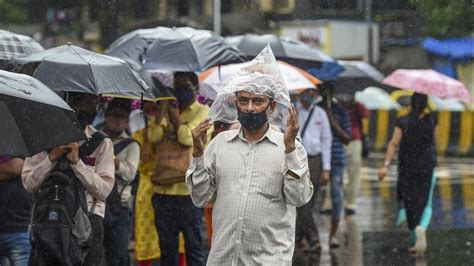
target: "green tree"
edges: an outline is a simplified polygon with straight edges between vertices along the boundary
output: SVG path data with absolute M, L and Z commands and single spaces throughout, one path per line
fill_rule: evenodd
M 25 22 L 27 18 L 27 14 L 23 8 L 16 3 L 15 4 L 15 0 L 0 0 L 0 22 L 5 23 L 16 23 L 16 24 Z
M 439 38 L 444 38 L 464 36 L 469 35 L 473 33 L 473 9 L 471 5 L 471 0 L 411 0 L 424 19 L 423 30 L 425 34 L 431 36 Z

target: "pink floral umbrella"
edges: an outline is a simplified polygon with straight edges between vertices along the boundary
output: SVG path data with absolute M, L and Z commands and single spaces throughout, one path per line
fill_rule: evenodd
M 444 99 L 455 99 L 469 103 L 472 100 L 467 89 L 464 84 L 459 81 L 433 70 L 429 69 L 417 70 L 419 69 L 398 69 L 385 78 L 382 83 L 402 89 L 411 90 L 420 93 L 435 96 Z

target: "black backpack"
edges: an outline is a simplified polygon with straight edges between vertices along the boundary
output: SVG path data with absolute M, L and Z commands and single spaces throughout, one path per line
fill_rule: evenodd
M 123 187 L 120 192 L 118 188 L 118 183 L 123 181 L 120 175 L 115 174 L 115 181 L 114 186 L 106 201 L 106 209 L 105 220 L 110 222 L 114 220 L 115 216 L 118 216 L 122 207 L 121 196 L 126 184 L 125 183 Z M 119 142 L 114 145 L 114 154 L 115 156 L 125 149 L 129 145 L 132 143 L 139 143 L 135 139 L 131 138 L 126 138 Z M 128 184 L 132 186 L 132 195 L 135 195 L 136 189 L 138 185 L 139 175 L 139 171 L 137 170 L 134 180 L 130 184 Z
M 87 209 L 87 204 L 85 196 L 85 189 L 83 185 L 70 168 L 67 159 L 63 157 L 58 161 L 57 165 L 51 172 L 45 181 L 34 195 L 34 200 L 31 218 L 31 238 L 32 248 L 29 265 L 82 265 L 89 249 L 92 235 L 92 227 L 89 219 L 89 215 L 95 207 L 95 200 L 90 210 Z M 79 155 L 82 160 L 93 152 L 102 142 L 107 136 L 103 133 L 98 131 L 86 142 L 79 149 Z

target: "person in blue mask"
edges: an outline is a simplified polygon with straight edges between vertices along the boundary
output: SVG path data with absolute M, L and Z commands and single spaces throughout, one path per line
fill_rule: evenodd
M 330 181 L 331 161 L 332 133 L 328 117 L 325 111 L 317 105 L 322 99 L 317 89 L 306 89 L 300 94 L 298 94 L 294 102 L 297 111 L 299 124 L 301 125 L 300 134 L 302 139 L 302 143 L 308 154 L 308 162 L 311 180 L 316 190 L 309 203 L 297 209 L 296 230 L 296 250 L 312 251 L 319 250 L 321 247 L 319 240 L 318 232 L 313 213 L 314 210 L 320 210 L 322 201 L 316 201 L 320 187 L 324 186 Z

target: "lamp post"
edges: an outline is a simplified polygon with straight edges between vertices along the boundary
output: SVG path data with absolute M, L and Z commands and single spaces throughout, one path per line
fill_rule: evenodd
M 221 33 L 221 0 L 213 0 L 213 8 L 214 6 L 213 15 L 213 29 L 216 34 L 220 35 Z
M 367 21 L 368 25 L 368 59 L 367 57 L 368 62 L 372 64 L 373 58 L 373 38 L 372 33 L 373 35 L 372 26 L 372 0 L 366 0 L 365 3 L 366 3 L 364 12 L 365 16 L 365 20 Z

